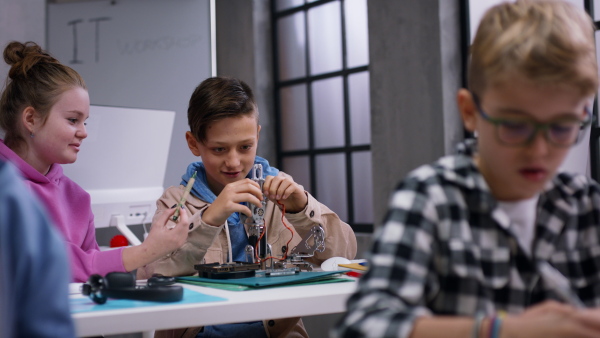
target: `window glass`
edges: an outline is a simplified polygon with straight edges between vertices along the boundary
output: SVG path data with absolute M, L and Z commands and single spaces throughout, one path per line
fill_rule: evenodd
M 338 1 L 311 8 L 308 12 L 309 43 L 310 69 L 311 75 L 319 74 L 341 70 L 342 66 L 342 54 L 340 4 Z
M 345 154 L 328 154 L 326 155 L 320 155 L 316 156 L 316 176 L 318 200 L 327 206 L 336 213 L 344 221 L 348 220 L 347 205 L 347 191 L 345 158 Z
M 362 72 L 360 73 L 353 74 L 348 77 L 349 97 L 351 125 L 351 139 L 353 145 L 362 144 L 370 144 L 371 142 L 370 104 L 370 99 L 369 72 Z
M 300 150 L 309 148 L 308 133 L 307 100 L 306 93 L 306 85 L 302 84 L 288 87 L 285 87 L 280 90 L 281 106 L 281 126 L 282 148 L 284 151 L 293 150 Z
M 352 154 L 352 170 L 354 214 L 354 221 L 358 223 L 373 223 L 373 205 L 372 180 L 371 151 L 365 152 L 356 152 Z
M 312 87 L 314 143 L 316 148 L 331 147 L 338 147 L 344 145 L 344 111 L 342 77 L 337 77 L 313 82 Z
M 584 10 L 585 10 L 585 7 L 584 0 L 566 0 L 566 1 L 571 3 Z
M 280 19 L 278 23 L 278 46 L 279 76 L 280 80 L 284 80 L 306 76 L 306 63 L 305 65 L 306 46 L 304 12 L 300 12 Z
M 347 53 L 347 67 L 349 68 L 367 65 L 369 61 L 368 31 L 367 18 L 367 0 L 353 0 L 344 2 L 345 16 L 345 26 Z
M 478 26 L 481 19 L 486 11 L 491 7 L 495 5 L 505 1 L 506 0 L 469 0 L 470 33 L 471 42 L 472 42 L 476 32 Z
M 295 182 L 303 186 L 306 191 L 311 192 L 310 177 L 310 173 L 309 158 L 306 156 L 295 156 L 291 157 L 285 157 L 283 160 L 283 171 L 288 174 L 292 176 Z
M 476 31 L 479 23 L 485 12 L 491 7 L 507 0 L 469 0 L 470 23 L 471 41 L 473 40 Z M 583 9 L 584 9 L 584 0 L 565 0 Z M 599 0 L 593 0 L 597 3 L 600 2 Z
M 276 9 L 277 11 L 281 11 L 303 5 L 303 0 L 276 0 Z

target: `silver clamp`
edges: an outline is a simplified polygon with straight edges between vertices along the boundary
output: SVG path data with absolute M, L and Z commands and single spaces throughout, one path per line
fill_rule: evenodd
M 287 256 L 286 260 L 275 262 L 273 266 L 277 269 L 289 269 L 295 267 L 301 270 L 312 271 L 313 269 L 312 264 L 303 260 L 305 258 L 313 257 L 316 252 L 323 252 L 325 249 L 325 232 L 322 226 L 320 224 L 312 227 L 308 233 L 303 237 L 301 241 Z
M 325 232 L 322 226 L 320 224 L 312 227 L 308 233 L 303 237 L 301 242 L 291 251 L 289 255 L 299 257 L 305 258 L 314 256 L 314 252 L 323 252 L 325 249 Z
M 246 262 L 256 262 L 255 258 L 262 259 L 266 258 L 269 255 L 267 245 L 267 238 L 266 229 L 264 223 L 264 219 L 266 207 L 266 199 L 264 195 L 263 196 L 260 207 L 250 203 L 247 203 L 253 217 L 249 218 L 244 214 L 240 214 L 240 218 L 243 224 L 248 225 L 248 229 L 249 243 L 245 249 Z M 250 178 L 257 182 L 262 192 L 264 181 L 263 172 L 263 168 L 261 164 L 254 164 L 250 173 Z M 264 261 L 262 264 L 264 270 Z

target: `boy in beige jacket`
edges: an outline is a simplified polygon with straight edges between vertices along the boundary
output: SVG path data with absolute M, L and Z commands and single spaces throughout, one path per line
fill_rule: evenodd
M 205 79 L 196 89 L 190 100 L 188 111 L 188 122 L 191 130 L 185 133 L 188 146 L 194 155 L 201 157 L 201 162 L 190 163 L 180 185 L 168 188 L 157 203 L 157 215 L 170 208 L 179 201 L 189 180 L 196 171 L 197 176 L 185 207 L 192 216 L 188 240 L 179 250 L 138 271 L 138 278 L 147 278 L 154 273 L 173 276 L 191 275 L 196 273 L 193 265 L 203 263 L 245 261 L 245 249 L 248 244 L 248 228 L 239 217 L 241 213 L 251 218 L 250 203 L 260 207 L 263 194 L 267 200 L 264 218 L 268 241 L 272 249 L 272 255 L 281 257 L 295 247 L 314 225 L 320 224 L 325 232 L 325 249 L 307 260 L 319 266 L 327 258 L 338 256 L 353 259 L 356 254 L 356 238 L 350 226 L 339 219 L 337 215 L 307 192 L 288 175 L 269 165 L 266 160 L 256 155 L 260 130 L 258 109 L 254 100 L 252 90 L 241 80 L 223 77 Z M 230 324 L 158 332 L 156 336 L 181 337 L 217 337 L 222 336 L 267 337 L 308 337 L 299 317 L 258 322 Z M 247 177 L 255 164 L 263 165 L 264 181 L 262 192 L 259 184 Z

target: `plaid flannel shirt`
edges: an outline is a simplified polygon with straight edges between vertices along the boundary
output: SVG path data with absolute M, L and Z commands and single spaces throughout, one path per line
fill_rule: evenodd
M 372 249 L 368 256 L 371 265 L 368 273 L 359 280 L 357 292 L 348 300 L 348 310 L 333 332 L 334 336 L 351 337 L 409 337 L 416 317 L 427 315 L 473 316 L 478 312 L 488 316 L 500 311 L 516 314 L 535 303 L 550 299 L 559 300 L 558 294 L 541 278 L 536 262 L 546 261 L 568 279 L 571 288 L 587 306 L 600 306 L 600 187 L 596 182 L 582 175 L 561 173 L 549 182 L 540 196 L 537 207 L 535 236 L 531 256 L 519 246 L 508 216 L 501 210 L 472 159 L 476 142 L 469 140 L 461 144 L 462 153 L 442 158 L 433 164 L 422 166 L 412 172 L 401 182 L 392 196 L 384 225 L 378 229 Z

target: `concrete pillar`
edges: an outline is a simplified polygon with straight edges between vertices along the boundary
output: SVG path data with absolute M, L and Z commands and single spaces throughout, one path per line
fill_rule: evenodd
M 390 0 L 368 1 L 370 65 L 372 148 L 375 225 L 380 224 L 387 210 L 389 197 L 397 184 L 408 172 L 420 165 L 431 162 L 452 150 L 454 144 L 462 138 L 462 128 L 456 106 L 455 97 L 461 82 L 461 70 L 459 6 L 458 1 L 434 0 L 404 1 Z
M 275 133 L 275 124 L 273 114 L 273 94 L 270 5 L 268 0 L 217 0 L 216 5 L 217 75 L 237 77 L 248 83 L 253 90 L 259 109 L 262 128 L 259 142 L 258 155 L 267 158 L 272 164 L 276 164 Z

